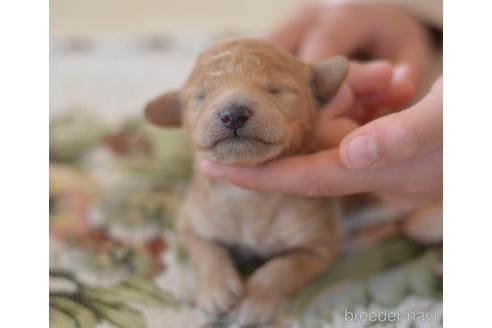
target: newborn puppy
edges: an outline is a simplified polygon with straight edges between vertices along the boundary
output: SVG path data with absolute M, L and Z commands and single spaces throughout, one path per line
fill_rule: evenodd
M 256 192 L 245 190 L 222 181 L 216 181 L 196 172 L 180 213 L 177 226 L 179 239 L 187 251 L 199 278 L 198 305 L 209 313 L 218 315 L 227 314 L 241 326 L 269 323 L 283 301 L 328 267 L 336 255 L 340 242 L 337 220 L 337 199 L 311 199 L 266 192 Z M 163 127 L 182 123 L 188 133 L 195 152 L 195 165 L 203 158 L 230 164 L 255 165 L 283 156 L 312 152 L 314 125 L 317 107 L 329 101 L 337 91 L 347 74 L 348 64 L 346 59 L 338 57 L 324 61 L 314 66 L 302 63 L 288 53 L 263 41 L 252 39 L 235 39 L 217 43 L 200 55 L 189 78 L 181 90 L 166 93 L 149 104 L 145 111 L 147 119 Z M 233 263 L 230 253 L 231 249 L 258 256 L 266 261 L 244 281 Z

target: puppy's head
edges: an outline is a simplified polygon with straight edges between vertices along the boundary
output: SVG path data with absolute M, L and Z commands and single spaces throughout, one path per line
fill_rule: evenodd
M 348 63 L 343 57 L 332 58 L 314 66 L 302 63 L 288 53 L 263 41 L 251 39 L 235 39 L 216 44 L 200 55 L 189 78 L 181 90 L 165 93 L 147 105 L 145 112 L 148 119 L 161 126 L 170 126 L 182 123 L 188 131 L 195 150 L 200 157 L 226 163 L 251 165 L 261 163 L 288 154 L 292 154 L 301 151 L 313 131 L 316 107 L 329 101 L 339 88 L 347 73 Z

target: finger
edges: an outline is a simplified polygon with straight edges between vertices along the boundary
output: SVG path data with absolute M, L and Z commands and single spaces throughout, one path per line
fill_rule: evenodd
M 344 83 L 333 99 L 327 104 L 317 111 L 316 125 L 315 130 L 315 139 L 317 142 L 316 149 L 326 149 L 334 147 L 337 147 L 344 137 L 349 133 L 359 127 L 357 123 L 345 115 L 352 112 L 355 101 L 353 93 L 347 83 Z
M 394 66 L 385 61 L 372 61 L 367 63 L 351 62 L 346 82 L 340 89 L 335 98 L 322 108 L 320 112 L 322 116 L 328 116 L 332 117 L 346 114 L 352 118 L 359 122 L 366 122 L 375 116 L 375 111 L 383 108 L 388 109 L 396 109 L 406 104 L 414 94 L 414 88 L 408 73 L 409 69 L 405 66 Z
M 392 59 L 393 59 L 395 63 L 401 63 L 406 65 L 411 68 L 411 80 L 417 85 L 421 84 L 428 71 L 432 50 L 431 42 L 427 34 L 425 26 L 421 25 L 416 33 L 407 37 L 404 41 L 400 39 L 401 45 L 395 53 Z
M 373 169 L 371 169 L 381 175 L 379 179 L 383 181 L 379 186 L 377 194 L 381 199 L 393 207 L 402 211 L 407 211 L 434 201 L 442 197 L 443 184 L 442 165 L 443 161 L 442 148 L 430 152 L 426 154 L 405 162 L 391 166 Z
M 341 10 L 340 8 L 328 7 L 321 15 L 322 19 L 314 24 L 311 30 L 307 31 L 305 38 L 299 48 L 298 55 L 302 60 L 311 63 L 315 63 L 326 57 L 337 55 L 344 55 L 349 56 L 365 47 L 370 40 L 371 32 L 366 26 L 368 22 L 362 16 L 356 19 L 352 10 Z
M 213 178 L 224 180 L 241 187 L 257 191 L 271 191 L 310 197 L 316 197 L 363 192 L 373 176 L 365 172 L 348 170 L 340 162 L 337 155 L 338 149 L 324 151 L 310 155 L 290 157 L 272 161 L 262 165 L 253 167 L 242 167 L 226 165 L 205 161 L 200 164 L 200 170 L 205 174 Z
M 339 116 L 346 113 L 350 111 L 355 102 L 355 98 L 351 89 L 347 83 L 343 83 L 335 96 L 326 104 L 320 108 L 319 112 L 319 120 L 324 122 L 334 117 Z
M 372 95 L 368 94 L 364 96 L 359 97 L 359 101 L 364 108 L 369 111 L 374 111 L 380 109 L 395 109 L 408 103 L 415 94 L 415 85 L 412 79 L 411 69 L 405 65 L 400 65 L 392 70 L 392 74 L 389 82 L 385 90 L 378 93 L 374 92 Z
M 388 26 L 377 22 L 372 22 L 374 40 L 367 51 L 375 58 L 384 58 L 396 64 L 402 64 L 411 68 L 411 81 L 417 85 L 421 83 L 423 78 L 427 72 L 429 64 L 429 58 L 431 58 L 432 47 L 425 26 L 416 21 L 410 20 L 406 17 L 401 25 L 404 30 L 398 29 L 393 33 L 386 33 Z M 400 35 L 405 35 L 404 39 Z
M 294 15 L 290 17 L 276 29 L 269 34 L 266 38 L 272 43 L 284 48 L 293 53 L 295 53 L 304 36 L 304 35 L 314 21 L 314 17 L 319 11 L 320 6 L 315 4 L 309 4 L 302 8 Z
M 351 55 L 364 41 L 365 31 L 348 26 L 348 21 L 336 18 L 324 17 L 324 20 L 313 26 L 311 30 L 307 32 L 303 42 L 299 48 L 298 55 L 301 60 L 310 63 L 315 63 L 327 57 L 338 55 Z
M 355 121 L 349 118 L 345 117 L 341 117 L 339 118 L 334 118 L 321 121 L 317 123 L 316 136 L 317 144 L 315 147 L 316 150 L 320 150 L 334 148 L 338 147 L 338 146 L 345 136 L 346 136 L 351 132 L 360 127 Z
M 442 145 L 442 82 L 438 81 L 430 93 L 421 101 L 409 109 L 377 119 L 349 134 L 342 142 L 340 146 L 340 159 L 346 167 L 352 169 L 360 169 L 398 163 L 415 157 L 438 147 Z
M 348 83 L 357 97 L 372 96 L 381 92 L 387 91 L 392 80 L 393 72 L 393 66 L 388 61 L 380 60 L 376 60 L 365 63 L 355 62 L 351 62 L 347 78 Z

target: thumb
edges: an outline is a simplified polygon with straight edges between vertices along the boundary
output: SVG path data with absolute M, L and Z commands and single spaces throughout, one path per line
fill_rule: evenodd
M 412 107 L 397 113 L 382 117 L 367 124 L 349 134 L 341 143 L 339 153 L 342 164 L 346 167 L 352 169 L 362 169 L 398 163 L 408 160 L 434 149 L 442 145 L 442 82 L 440 78 L 426 97 Z

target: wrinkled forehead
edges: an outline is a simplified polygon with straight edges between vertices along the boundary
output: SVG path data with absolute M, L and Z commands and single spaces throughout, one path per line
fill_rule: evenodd
M 232 44 L 232 45 L 220 47 L 214 47 L 203 53 L 199 58 L 188 81 L 188 86 L 208 84 L 211 86 L 217 84 L 244 82 L 254 82 L 266 84 L 275 80 L 281 80 L 287 83 L 293 80 L 298 80 L 307 74 L 306 66 L 288 54 L 281 51 L 271 46 L 263 44 Z

